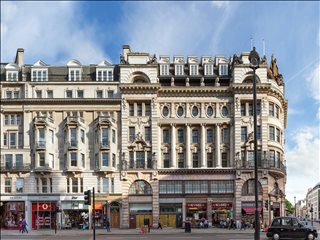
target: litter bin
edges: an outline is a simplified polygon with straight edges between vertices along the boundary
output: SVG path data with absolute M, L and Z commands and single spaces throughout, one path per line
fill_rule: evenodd
M 187 233 L 191 233 L 191 222 L 190 221 L 186 221 L 185 224 L 185 232 Z

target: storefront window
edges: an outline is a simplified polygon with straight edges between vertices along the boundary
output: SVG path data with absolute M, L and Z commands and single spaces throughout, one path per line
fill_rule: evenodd
M 206 181 L 186 181 L 185 184 L 185 193 L 194 193 L 192 194 L 199 193 L 208 193 L 208 182 Z
M 223 193 L 221 194 L 228 193 L 232 193 L 234 192 L 233 181 L 228 181 L 222 180 L 224 181 L 218 180 L 214 181 L 211 181 L 211 193 Z
M 24 202 L 5 202 L 4 205 L 4 212 L 2 213 L 4 217 L 4 225 L 6 228 L 13 229 L 18 229 L 19 225 L 19 221 L 24 217 Z

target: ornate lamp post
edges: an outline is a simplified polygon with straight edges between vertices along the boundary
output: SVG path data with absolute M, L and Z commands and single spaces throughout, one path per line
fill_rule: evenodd
M 260 223 L 259 219 L 258 200 L 258 164 L 257 159 L 258 161 L 257 140 L 257 109 L 256 88 L 256 69 L 259 68 L 260 59 L 259 55 L 256 51 L 255 47 L 252 48 L 254 49 L 250 52 L 249 56 L 250 66 L 253 70 L 253 95 L 254 115 L 254 162 L 255 182 L 255 235 L 254 240 L 259 240 L 260 238 Z

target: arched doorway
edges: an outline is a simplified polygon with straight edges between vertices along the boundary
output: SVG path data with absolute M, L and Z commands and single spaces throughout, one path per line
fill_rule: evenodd
M 152 225 L 153 223 L 152 218 L 153 220 L 152 211 L 152 188 L 150 184 L 146 181 L 144 180 L 135 180 L 137 181 L 133 182 L 129 189 L 129 227 L 132 228 L 140 228 L 141 226 L 148 225 Z

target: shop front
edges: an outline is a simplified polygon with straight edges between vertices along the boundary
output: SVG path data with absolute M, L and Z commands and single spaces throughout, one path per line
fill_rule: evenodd
M 200 225 L 200 221 L 207 219 L 207 203 L 189 202 L 190 203 L 186 203 L 186 216 L 192 223 L 192 227 L 197 227 Z
M 161 204 L 160 205 L 160 219 L 163 227 L 172 227 L 181 228 L 183 220 L 182 219 L 182 203 L 163 203 Z
M 80 228 L 84 225 L 82 224 L 87 224 L 89 221 L 89 213 L 88 206 L 83 203 L 85 202 L 81 201 L 63 201 L 61 204 L 61 223 L 63 228 Z
M 25 217 L 25 202 L 23 201 L 13 201 L 9 202 L 0 202 L 2 203 L 1 210 L 1 227 L 3 227 L 7 229 L 18 229 L 19 227 L 19 221 L 23 218 Z
M 282 205 L 278 202 L 273 202 L 271 206 L 271 211 L 273 211 L 273 217 L 279 217 L 280 215 L 280 207 Z
M 54 229 L 55 225 L 56 215 L 56 211 L 57 202 L 51 202 L 47 201 L 49 202 L 32 202 L 32 229 Z
M 213 225 L 220 225 L 220 222 L 223 221 L 223 222 L 227 220 L 228 217 L 229 219 L 233 218 L 233 215 L 232 202 L 216 202 L 212 203 L 212 217 Z
M 243 202 L 241 203 L 242 213 L 242 219 L 245 220 L 246 223 L 250 223 L 251 225 L 254 221 L 255 219 L 255 202 Z M 259 200 L 258 205 L 259 219 L 263 219 L 262 217 L 263 211 L 262 202 L 260 201 Z
M 104 222 L 106 221 L 107 215 L 107 204 L 102 202 L 96 202 L 95 205 L 95 216 L 94 214 L 95 220 L 95 224 L 96 228 L 104 228 Z
M 152 225 L 153 223 L 152 218 L 153 220 L 152 213 L 152 203 L 130 203 L 129 206 L 129 228 L 139 228 L 145 225 Z

